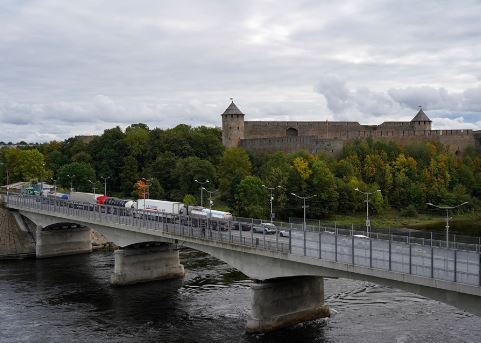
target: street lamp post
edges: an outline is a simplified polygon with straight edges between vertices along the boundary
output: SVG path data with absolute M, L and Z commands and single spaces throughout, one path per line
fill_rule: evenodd
M 449 247 L 449 210 L 451 210 L 465 205 L 469 203 L 468 202 L 464 202 L 456 206 L 440 206 L 430 203 L 425 203 L 428 205 L 442 210 L 446 210 L 446 227 L 445 225 L 446 231 L 446 247 Z
M 312 198 L 316 197 L 316 195 L 306 196 L 300 196 L 294 193 L 290 193 L 294 196 L 298 198 L 303 200 L 303 207 L 304 211 L 303 216 L 304 214 L 303 223 L 303 231 L 306 231 L 306 208 L 307 208 L 306 204 L 306 200 L 308 200 Z
M 381 192 L 381 190 L 379 189 L 375 191 L 371 192 L 364 192 L 360 190 L 358 189 L 360 188 L 355 188 L 355 191 L 357 191 L 365 195 L 366 195 L 366 234 L 369 238 L 370 234 L 370 226 L 371 228 L 369 217 L 369 195 L 372 195 L 378 192 Z
M 54 194 L 58 193 L 57 192 L 57 183 L 56 185 L 57 180 L 52 178 L 52 180 L 54 183 Z
M 107 196 L 107 180 L 110 179 L 110 176 L 106 177 L 101 176 L 100 178 L 104 180 L 104 196 Z
M 212 204 L 213 206 L 212 195 L 213 193 L 217 192 L 217 190 L 211 191 L 207 190 L 204 186 L 203 189 L 204 190 L 209 193 L 209 217 L 211 217 L 212 213 Z
M 71 178 L 70 179 L 70 192 L 74 191 L 73 190 L 73 178 L 76 176 L 74 175 L 67 174 L 67 177 Z
M 88 180 L 91 184 L 93 186 L 94 196 L 95 198 L 96 192 L 96 181 L 91 181 L 89 178 Z
M 273 191 L 277 188 L 281 188 L 281 186 L 271 187 L 267 187 L 267 186 L 263 184 L 262 186 L 270 191 L 270 222 L 273 223 L 273 202 L 274 198 L 273 195 Z
M 143 194 L 144 205 L 144 209 L 145 211 L 146 194 L 147 192 L 148 194 L 150 184 L 148 183 L 152 181 L 152 178 L 148 179 L 142 178 L 143 181 L 145 181 L 145 188 Z M 147 197 L 148 200 L 150 197 L 150 193 Z
M 205 181 L 201 182 L 196 179 L 194 181 L 199 184 L 200 184 L 201 196 L 201 207 L 203 207 L 203 192 L 204 188 L 203 185 L 210 182 L 207 178 Z

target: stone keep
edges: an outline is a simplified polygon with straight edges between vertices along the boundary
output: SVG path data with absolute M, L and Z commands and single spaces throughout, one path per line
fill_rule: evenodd
M 232 101 L 231 103 L 222 115 L 222 135 L 223 145 L 228 148 L 231 147 L 236 147 L 240 146 L 241 139 L 244 139 L 244 115 Z

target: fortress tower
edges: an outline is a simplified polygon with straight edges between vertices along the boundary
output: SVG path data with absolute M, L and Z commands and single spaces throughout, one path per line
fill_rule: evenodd
M 411 121 L 412 127 L 413 125 L 414 130 L 431 130 L 431 124 L 432 122 L 422 109 L 421 107 L 420 109 L 416 115 Z
M 231 103 L 222 115 L 222 138 L 223 144 L 226 148 L 231 147 L 236 147 L 240 146 L 241 139 L 244 139 L 244 115 L 232 101 Z

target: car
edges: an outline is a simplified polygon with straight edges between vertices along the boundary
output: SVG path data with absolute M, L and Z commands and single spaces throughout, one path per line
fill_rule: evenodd
M 257 224 L 253 226 L 253 231 L 254 233 L 271 234 L 275 234 L 277 230 L 276 226 L 274 224 L 270 223 L 260 223 L 262 224 Z
M 239 230 L 239 227 L 241 227 L 242 231 L 250 231 L 251 227 L 251 225 L 250 223 L 242 222 L 233 222 L 231 228 L 233 230 Z
M 369 237 L 364 235 L 359 234 L 355 234 L 354 236 L 353 234 L 353 237 L 367 239 L 369 239 Z
M 283 230 L 279 229 L 278 232 L 279 232 L 279 236 L 282 237 L 289 237 L 289 231 L 285 230 Z

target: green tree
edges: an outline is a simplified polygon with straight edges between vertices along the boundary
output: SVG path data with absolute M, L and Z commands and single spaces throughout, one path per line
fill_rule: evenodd
M 235 197 L 236 189 L 239 183 L 247 176 L 251 174 L 251 163 L 247 154 L 242 148 L 227 148 L 224 152 L 218 168 L 219 182 L 219 186 L 222 198 L 231 202 Z
M 36 149 L 30 149 L 22 150 L 15 148 L 10 148 L 5 150 L 3 154 L 6 165 L 9 170 L 10 182 L 19 181 L 41 180 L 46 181 L 52 176 L 52 172 L 46 168 L 44 156 Z
M 324 161 L 320 160 L 313 160 L 311 166 L 312 174 L 308 182 L 308 190 L 317 196 L 313 199 L 312 199 L 310 207 L 308 211 L 313 215 L 319 216 L 324 216 L 336 212 L 338 205 L 338 199 L 337 184 L 334 176 Z
M 150 198 L 154 199 L 158 199 L 160 200 L 165 198 L 165 192 L 160 183 L 156 178 L 152 178 L 151 181 L 149 189 L 149 194 Z
M 195 194 L 199 192 L 199 184 L 194 181 L 195 179 L 200 180 L 210 180 L 209 184 L 206 184 L 205 187 L 214 188 L 217 180 L 215 167 L 207 160 L 203 160 L 197 157 L 188 157 L 183 159 L 179 159 L 176 164 L 175 174 L 178 181 L 178 189 L 181 193 L 180 199 L 182 199 L 185 194 Z
M 197 204 L 197 200 L 194 196 L 190 194 L 186 194 L 184 197 L 182 202 L 187 206 L 192 206 Z
M 134 184 L 139 180 L 138 163 L 134 156 L 129 155 L 123 159 L 123 166 L 122 171 L 120 175 L 121 188 L 122 192 L 126 195 L 130 195 L 133 191 Z
M 69 189 L 71 184 L 75 191 L 88 192 L 93 192 L 93 190 L 89 181 L 89 180 L 94 181 L 95 179 L 95 172 L 91 165 L 84 162 L 72 162 L 61 167 L 58 173 L 58 183 L 64 188 Z
M 236 211 L 238 215 L 246 217 L 259 218 L 266 218 L 269 198 L 267 191 L 263 186 L 261 179 L 255 176 L 246 176 L 239 184 L 237 187 L 235 196 L 236 204 Z

